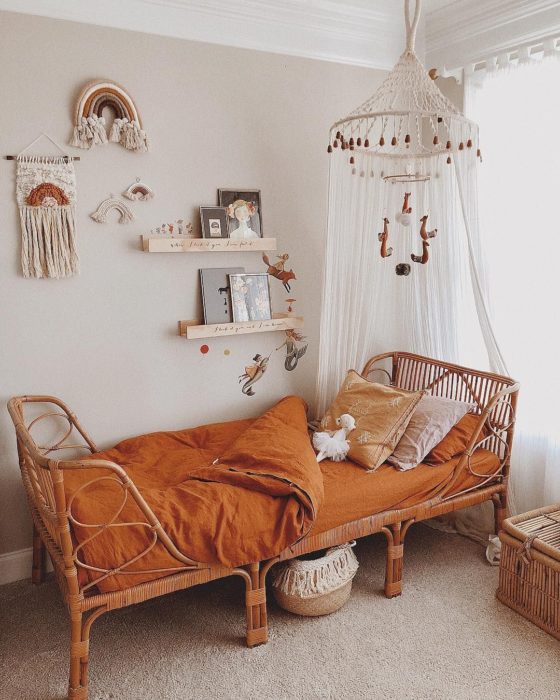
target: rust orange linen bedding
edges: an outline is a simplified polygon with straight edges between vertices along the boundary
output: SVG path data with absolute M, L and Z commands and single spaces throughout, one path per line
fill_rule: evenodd
M 110 459 L 124 468 L 160 521 L 164 529 L 182 553 L 195 561 L 233 567 L 270 558 L 305 535 L 311 528 L 323 500 L 323 478 L 309 439 L 304 401 L 297 397 L 287 397 L 258 419 L 218 424 L 182 431 L 157 433 L 132 438 L 88 459 Z M 105 479 L 84 487 L 91 480 L 109 474 L 105 469 L 83 469 L 65 472 L 65 488 L 68 499 L 75 493 L 71 506 L 73 515 L 82 525 L 74 525 L 74 537 L 83 547 L 79 557 L 89 566 L 113 569 L 145 550 L 153 537 L 150 530 L 139 525 L 101 529 L 84 525 L 107 522 L 119 510 L 124 492 L 113 480 Z M 144 573 L 146 569 L 178 568 L 183 566 L 159 543 L 140 559 L 123 570 L 143 573 L 113 574 L 97 583 L 102 592 L 117 590 L 162 576 L 169 572 Z M 128 497 L 117 522 L 145 521 L 136 504 Z M 97 579 L 101 573 L 89 570 L 89 581 Z
M 214 424 L 179 431 L 154 433 L 125 440 L 112 449 L 90 456 L 115 462 L 125 469 L 181 552 L 197 561 L 232 566 L 270 558 L 311 531 L 319 533 L 348 522 L 387 510 L 412 506 L 436 496 L 447 484 L 459 457 L 438 466 L 421 465 L 407 472 L 400 472 L 386 464 L 372 474 L 350 461 L 336 463 L 326 460 L 318 466 L 308 438 L 304 402 L 296 397 L 287 397 L 259 419 Z M 113 569 L 145 549 L 151 537 L 144 527 L 127 527 L 103 531 L 85 546 L 80 558 L 90 565 Z M 102 481 L 85 488 L 72 502 L 72 513 L 83 523 L 108 522 L 122 500 L 122 490 L 112 482 Z M 112 575 L 96 585 L 103 592 L 121 589 L 162 576 L 167 572 L 146 573 L 147 569 L 174 568 L 182 565 L 158 543 L 152 550 L 126 570 L 140 573 Z M 93 478 L 107 475 L 107 471 L 90 469 L 64 472 L 67 497 Z M 481 448 L 472 456 L 472 464 L 478 473 L 493 473 L 498 467 L 498 457 Z M 146 519 L 129 497 L 119 519 L 120 523 Z M 76 542 L 82 543 L 98 529 L 74 526 Z M 453 491 L 457 492 L 481 481 L 466 472 Z M 89 582 L 101 575 L 93 570 L 89 575 Z M 80 580 L 85 584 L 88 578 L 80 568 Z
M 321 463 L 324 481 L 324 502 L 312 530 L 312 534 L 318 534 L 352 521 L 389 510 L 411 507 L 437 496 L 448 483 L 461 456 L 458 456 L 445 463 L 437 466 L 422 464 L 408 471 L 399 471 L 387 464 L 382 465 L 379 469 L 372 473 L 367 472 L 362 468 L 350 461 L 345 461 L 336 463 L 326 460 Z M 471 464 L 475 471 L 481 474 L 492 474 L 499 468 L 499 459 L 495 454 L 480 448 L 472 455 Z M 466 471 L 453 489 L 454 493 L 481 483 L 482 479 L 477 478 Z

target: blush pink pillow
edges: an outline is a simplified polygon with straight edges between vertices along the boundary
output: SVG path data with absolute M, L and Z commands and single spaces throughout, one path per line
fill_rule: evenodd
M 400 470 L 405 471 L 413 468 L 420 464 L 426 456 L 473 407 L 471 404 L 440 397 L 424 395 L 418 404 L 412 416 L 404 433 L 392 454 L 388 457 L 387 462 Z

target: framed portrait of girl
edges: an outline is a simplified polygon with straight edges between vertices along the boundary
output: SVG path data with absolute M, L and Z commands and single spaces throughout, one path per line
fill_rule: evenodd
M 262 226 L 262 214 L 260 190 L 235 189 L 218 189 L 219 206 L 226 208 L 228 220 L 228 234 L 230 238 L 240 240 L 256 239 L 263 237 Z

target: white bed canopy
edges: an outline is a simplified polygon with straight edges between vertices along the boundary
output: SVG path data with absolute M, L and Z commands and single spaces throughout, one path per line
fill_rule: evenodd
M 369 356 L 379 351 L 406 349 L 450 361 L 464 361 L 463 345 L 473 340 L 461 331 L 468 295 L 473 315 L 477 315 L 491 365 L 497 372 L 506 370 L 491 327 L 485 299 L 477 207 L 477 168 L 481 157 L 477 124 L 465 118 L 437 87 L 415 53 L 415 39 L 421 11 L 421 0 L 416 0 L 414 15 L 411 19 L 410 0 L 405 0 L 406 48 L 392 71 L 371 98 L 331 126 L 328 150 L 330 162 L 327 247 L 323 296 L 318 385 L 318 413 L 322 416 L 348 368 L 360 369 Z

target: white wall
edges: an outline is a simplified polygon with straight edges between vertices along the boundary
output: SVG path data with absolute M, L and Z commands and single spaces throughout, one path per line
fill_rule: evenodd
M 1 12 L 0 91 L 3 101 L 0 131 L 0 154 L 17 153 L 43 130 L 64 144 L 69 137 L 75 101 L 85 81 L 106 76 L 124 85 L 135 99 L 153 146 L 149 154 L 133 154 L 112 143 L 80 154 L 83 160 L 76 164 L 79 197 L 77 219 L 82 275 L 66 280 L 24 280 L 19 267 L 20 237 L 14 189 L 15 164 L 2 160 L 0 171 L 0 400 L 3 407 L 10 396 L 25 393 L 58 395 L 72 407 L 96 441 L 103 447 L 132 434 L 258 414 L 286 393 L 298 393 L 312 401 L 316 369 L 327 186 L 326 140 L 329 125 L 372 93 L 384 75 L 380 71 L 141 34 Z M 140 251 L 139 235 L 162 222 L 185 218 L 197 221 L 199 204 L 215 204 L 219 186 L 261 187 L 266 235 L 278 237 L 279 253 L 287 252 L 298 278 L 293 287 L 297 310 L 305 316 L 309 350 L 294 373 L 284 371 L 281 353 L 276 353 L 253 398 L 242 396 L 237 378 L 256 352 L 267 354 L 284 340 L 279 332 L 210 341 L 210 352 L 203 357 L 199 343 L 176 336 L 176 321 L 201 315 L 198 267 L 244 265 L 249 272 L 264 270 L 259 254 L 149 255 Z M 21 487 L 12 425 L 4 407 L 0 412 L 0 554 L 29 546 L 30 524 Z M 122 191 L 140 175 L 157 193 L 153 201 L 134 204 L 137 220 L 129 225 L 95 224 L 88 216 L 105 196 Z M 272 279 L 275 307 L 282 309 L 286 294 L 278 281 Z

